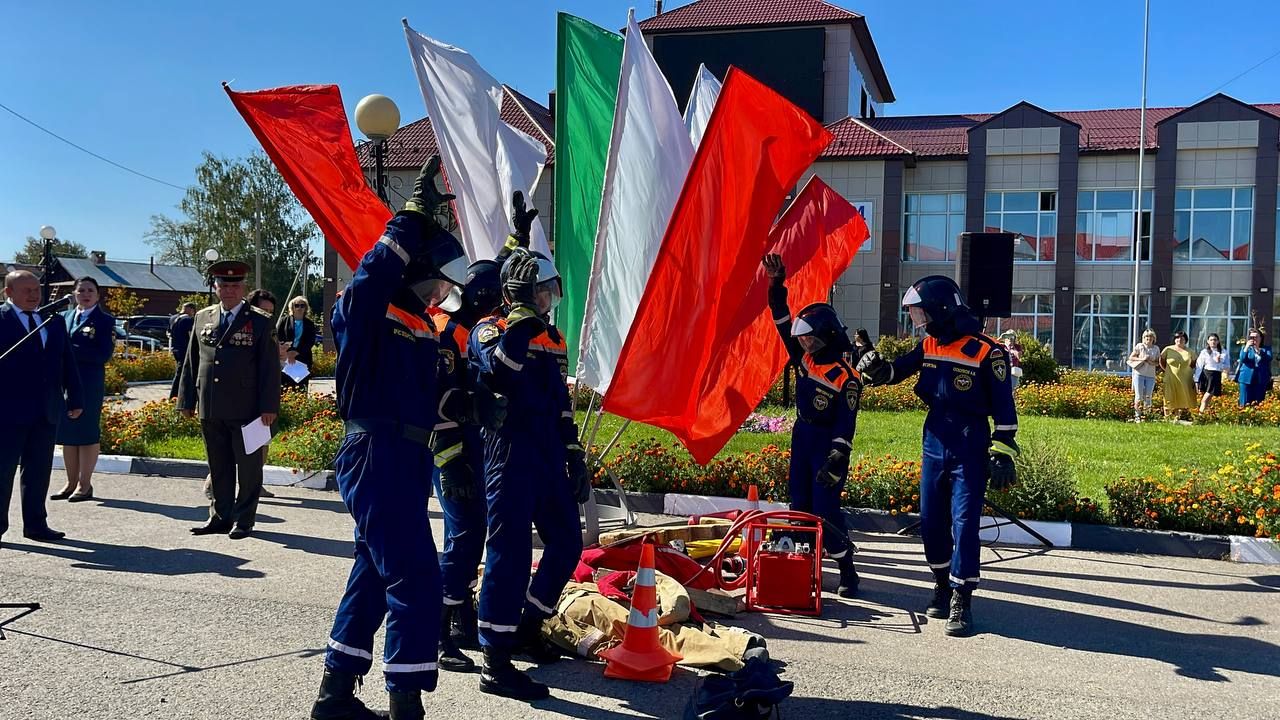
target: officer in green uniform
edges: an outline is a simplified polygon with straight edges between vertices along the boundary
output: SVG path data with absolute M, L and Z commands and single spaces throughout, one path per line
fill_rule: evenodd
M 280 396 L 280 362 L 273 324 L 269 315 L 244 302 L 249 264 L 226 259 L 210 266 L 209 271 L 220 302 L 196 313 L 179 384 L 177 409 L 188 417 L 199 416 L 209 466 L 213 498 L 210 507 L 210 519 L 205 525 L 190 529 L 195 536 L 227 532 L 232 540 L 250 536 L 261 491 L 264 447 L 246 454 L 241 427 L 257 419 L 269 427 L 278 415 Z

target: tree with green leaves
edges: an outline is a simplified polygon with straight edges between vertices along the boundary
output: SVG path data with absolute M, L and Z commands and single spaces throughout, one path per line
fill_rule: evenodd
M 267 157 L 258 151 L 245 158 L 221 158 L 205 152 L 201 163 L 195 170 L 196 183 L 189 188 L 177 207 L 182 216 L 153 215 L 146 240 L 156 249 L 161 262 L 203 269 L 207 266 L 205 251 L 214 248 L 222 259 L 240 259 L 254 266 L 256 245 L 260 243 L 262 258 L 262 278 L 255 278 L 251 272 L 248 281 L 250 288 L 267 288 L 282 301 L 305 257 L 310 268 L 323 267 L 311 250 L 309 242 L 319 234 L 317 228 Z
M 22 264 L 30 264 L 37 265 L 42 262 L 44 251 L 44 240 L 27 235 L 24 245 L 14 256 L 14 262 Z M 52 243 L 52 253 L 55 257 L 76 258 L 88 258 L 88 252 L 85 246 L 77 242 L 59 239 L 54 239 Z

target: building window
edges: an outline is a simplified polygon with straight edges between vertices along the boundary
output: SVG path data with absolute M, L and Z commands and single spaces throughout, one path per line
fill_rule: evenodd
M 1125 362 L 1131 349 L 1130 342 L 1132 320 L 1133 296 L 1129 294 L 1080 294 L 1076 296 L 1074 312 L 1072 366 L 1081 369 L 1114 372 L 1124 372 L 1128 369 Z M 1145 328 L 1151 323 L 1149 295 L 1142 295 L 1141 300 L 1146 316 Z M 1167 338 L 1160 338 L 1162 344 L 1166 344 Z
M 1076 247 L 1077 258 L 1083 261 L 1132 261 L 1133 236 L 1139 234 L 1143 262 L 1149 260 L 1152 219 L 1152 191 L 1143 191 L 1140 229 L 1135 206 L 1135 190 L 1091 190 L 1078 192 Z
M 1013 192 L 987 192 L 985 198 L 985 226 L 987 232 L 1010 232 L 1021 236 L 1015 244 L 1015 261 L 1053 261 L 1055 257 L 1057 222 L 1057 193 L 1053 191 L 1017 191 Z
M 1244 338 L 1249 319 L 1248 308 L 1251 300 L 1247 295 L 1239 296 L 1217 295 L 1175 295 L 1172 299 L 1171 321 L 1173 333 L 1180 330 L 1187 333 L 1189 346 L 1197 351 L 1205 347 L 1209 333 L 1218 333 L 1223 348 L 1234 348 L 1236 340 Z
M 1015 291 L 1012 299 L 1011 317 L 994 319 L 988 322 L 988 328 L 994 330 L 990 334 L 997 335 L 1009 329 L 1033 334 L 1044 346 L 1052 348 L 1053 339 L 1054 294 L 1041 294 L 1019 293 Z
M 903 259 L 907 261 L 938 262 L 950 262 L 956 260 L 956 246 L 957 236 L 964 231 L 965 215 L 965 197 L 963 193 L 936 194 L 920 194 L 908 193 L 906 197 L 904 218 L 906 230 Z
M 1251 261 L 1253 187 L 1207 187 L 1203 188 L 1178 188 L 1175 197 L 1175 236 L 1174 259 L 1178 261 Z

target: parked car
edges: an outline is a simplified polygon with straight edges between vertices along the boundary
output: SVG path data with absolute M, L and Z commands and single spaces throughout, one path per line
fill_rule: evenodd
M 131 359 L 137 357 L 140 352 L 158 352 L 165 349 L 165 345 L 151 336 L 128 334 L 121 324 L 117 323 L 114 328 L 117 353 L 120 357 Z
M 169 316 L 157 315 L 135 315 L 124 319 L 126 331 L 130 334 L 151 337 L 161 342 L 164 347 L 168 347 Z

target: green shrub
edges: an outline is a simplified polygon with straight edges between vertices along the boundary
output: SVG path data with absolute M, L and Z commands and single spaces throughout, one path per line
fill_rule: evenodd
M 275 428 L 278 433 L 298 427 L 314 418 L 326 415 L 336 416 L 336 400 L 333 394 L 308 393 L 292 387 L 282 393 L 280 408 Z
M 1015 460 L 1018 481 L 1002 491 L 988 490 L 988 497 L 1003 509 L 1024 519 L 1060 521 L 1104 522 L 1103 513 L 1092 499 L 1078 497 L 1076 479 L 1065 449 L 1055 442 L 1029 438 L 1022 442 L 1019 455 Z
M 847 506 L 886 510 L 895 515 L 901 512 L 919 512 L 919 490 L 921 475 L 921 463 L 915 460 L 902 460 L 889 455 L 879 458 L 860 458 L 851 468 L 842 503 Z
M 127 387 L 127 382 L 120 370 L 111 363 L 108 363 L 105 368 L 105 383 L 104 387 L 106 396 L 117 396 L 125 394 Z
M 331 468 L 345 434 L 342 421 L 331 411 L 308 419 L 296 428 L 281 433 L 273 438 L 270 448 L 270 461 L 274 464 L 282 465 L 301 470 L 317 471 Z
M 334 377 L 336 370 L 337 353 L 327 351 L 317 346 L 313 351 L 313 361 L 309 369 L 313 377 L 321 378 Z
M 1022 348 L 1020 363 L 1023 373 L 1022 382 L 1027 383 L 1035 382 L 1040 383 L 1048 383 L 1057 382 L 1061 369 L 1048 347 L 1043 344 L 1031 333 L 1020 331 L 1016 333 L 1016 340 Z
M 890 335 L 885 335 L 880 337 L 876 345 L 876 350 L 884 360 L 891 361 L 905 355 L 917 345 L 920 340 L 914 337 L 898 337 Z
M 144 382 L 151 381 L 172 380 L 176 372 L 176 362 L 171 354 L 163 351 L 138 354 L 136 357 L 127 358 L 117 357 L 108 362 L 108 368 L 114 368 L 128 382 Z

